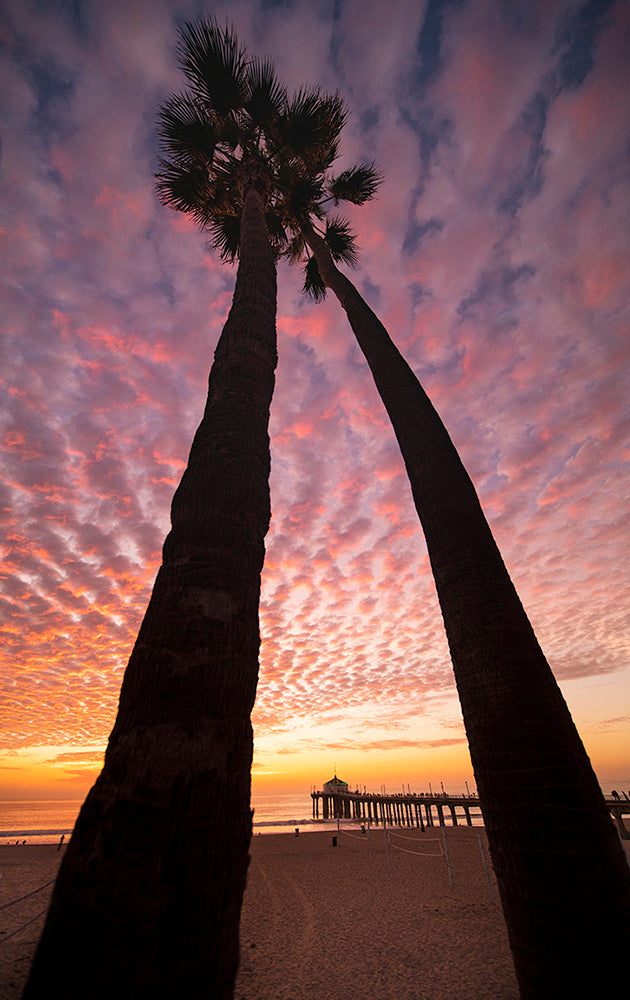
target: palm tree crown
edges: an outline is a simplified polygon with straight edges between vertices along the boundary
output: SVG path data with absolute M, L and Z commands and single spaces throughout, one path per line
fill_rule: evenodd
M 327 206 L 336 205 L 343 199 L 360 205 L 372 197 L 382 179 L 372 163 L 360 163 L 334 176 L 330 170 L 338 155 L 339 140 L 348 112 L 338 93 L 327 93 L 316 87 L 302 87 L 290 95 L 278 80 L 272 62 L 251 57 L 230 28 L 221 29 L 214 18 L 203 18 L 181 28 L 177 55 L 188 82 L 188 89 L 171 96 L 159 110 L 158 123 L 162 154 L 157 179 L 158 195 L 164 204 L 192 215 L 225 261 L 233 262 L 239 257 L 240 227 L 244 191 L 253 182 L 264 195 L 266 225 L 276 257 L 286 257 L 293 262 L 305 259 L 305 289 L 316 299 L 324 298 L 325 286 L 303 238 L 304 227 L 314 221 L 335 260 L 353 266 L 358 258 L 349 222 L 340 216 L 327 217 Z

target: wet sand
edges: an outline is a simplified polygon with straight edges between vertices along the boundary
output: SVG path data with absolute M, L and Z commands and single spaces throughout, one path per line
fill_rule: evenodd
M 396 830 L 391 832 L 389 862 L 382 830 L 372 830 L 370 837 L 359 832 L 323 833 L 255 835 L 241 924 L 241 963 L 235 991 L 235 1000 L 340 1000 L 360 996 L 376 1000 L 449 1000 L 455 995 L 472 1000 L 517 1000 L 518 992 L 494 876 L 484 868 L 478 837 L 480 832 L 489 869 L 485 833 L 477 828 L 445 828 L 453 882 L 451 886 L 441 830 Z M 0 998 L 14 1000 L 20 997 L 43 922 L 52 884 L 62 855 L 55 846 L 0 848 Z

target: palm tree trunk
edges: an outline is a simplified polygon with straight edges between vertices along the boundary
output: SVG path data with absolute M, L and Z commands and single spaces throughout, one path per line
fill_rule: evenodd
M 417 511 L 423 527 L 447 635 L 494 868 L 497 878 L 522 997 L 568 996 L 596 983 L 598 995 L 617 982 L 617 972 L 630 943 L 630 870 L 595 775 L 567 707 L 508 574 L 469 477 L 442 422 L 417 379 L 379 321 L 349 280 L 337 269 L 323 240 L 307 225 L 303 233 L 316 258 L 322 278 L 340 300 L 367 361 L 401 447 Z
M 250 779 L 252 736 L 250 717 L 257 685 L 259 641 L 258 608 L 265 535 L 270 522 L 268 421 L 276 361 L 276 270 L 265 227 L 263 198 L 252 185 L 246 194 L 241 224 L 241 255 L 232 307 L 216 349 L 205 412 L 172 505 L 172 528 L 164 545 L 162 565 L 123 682 L 118 713 L 101 774 L 83 806 L 63 862 L 24 997 L 106 998 L 184 997 L 231 998 L 238 962 L 238 929 L 251 834 Z

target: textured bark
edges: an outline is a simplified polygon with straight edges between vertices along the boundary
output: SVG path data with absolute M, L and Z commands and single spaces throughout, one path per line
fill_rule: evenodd
M 231 998 L 238 961 L 238 929 L 251 833 L 250 784 L 252 737 L 250 718 L 257 682 L 259 642 L 258 610 L 265 537 L 270 521 L 268 421 L 276 361 L 276 271 L 265 228 L 262 197 L 252 186 L 247 193 L 242 219 L 241 255 L 232 307 L 217 346 L 204 416 L 193 443 L 187 467 L 172 503 L 172 528 L 164 545 L 162 565 L 124 678 L 117 719 L 109 741 L 103 770 L 84 804 L 61 867 L 24 997 L 111 998 L 185 997 Z
M 597 984 L 597 996 L 621 982 L 622 957 L 630 947 L 630 870 L 595 775 L 566 704 L 539 645 L 498 550 L 471 481 L 442 422 L 417 379 L 378 320 L 349 280 L 337 269 L 323 240 L 308 226 L 303 233 L 315 255 L 324 282 L 338 296 L 369 366 L 399 442 L 426 541 L 446 630 L 470 751 L 522 997 L 570 996 Z

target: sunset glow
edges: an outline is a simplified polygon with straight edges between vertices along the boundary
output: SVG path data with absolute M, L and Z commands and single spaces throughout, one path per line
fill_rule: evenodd
M 352 109 L 339 166 L 373 158 L 386 178 L 373 203 L 345 211 L 358 233 L 360 260 L 352 279 L 387 327 L 441 414 L 479 493 L 494 535 L 604 788 L 630 786 L 629 498 L 630 312 L 629 5 L 621 1 L 594 5 L 558 0 L 499 5 L 489 0 L 243 2 L 214 4 L 219 23 L 229 18 L 245 45 L 274 60 L 278 74 L 291 88 L 308 81 L 342 93 Z M 115 715 L 120 684 L 159 567 L 171 500 L 203 409 L 213 351 L 230 304 L 235 272 L 220 262 L 188 219 L 159 205 L 152 186 L 157 152 L 154 123 L 159 102 L 182 85 L 174 53 L 177 24 L 209 9 L 195 0 L 80 0 L 78 4 L 9 0 L 0 19 L 3 112 L 1 241 L 3 256 L 2 362 L 0 366 L 2 491 L 0 799 L 83 797 L 98 773 Z M 282 263 L 278 272 L 279 361 L 272 410 L 272 512 L 261 598 L 261 669 L 255 711 L 254 790 L 309 790 L 337 772 L 354 787 L 475 787 L 463 724 L 427 553 L 396 439 L 344 314 L 332 296 L 318 306 L 301 296 L 301 272 Z

